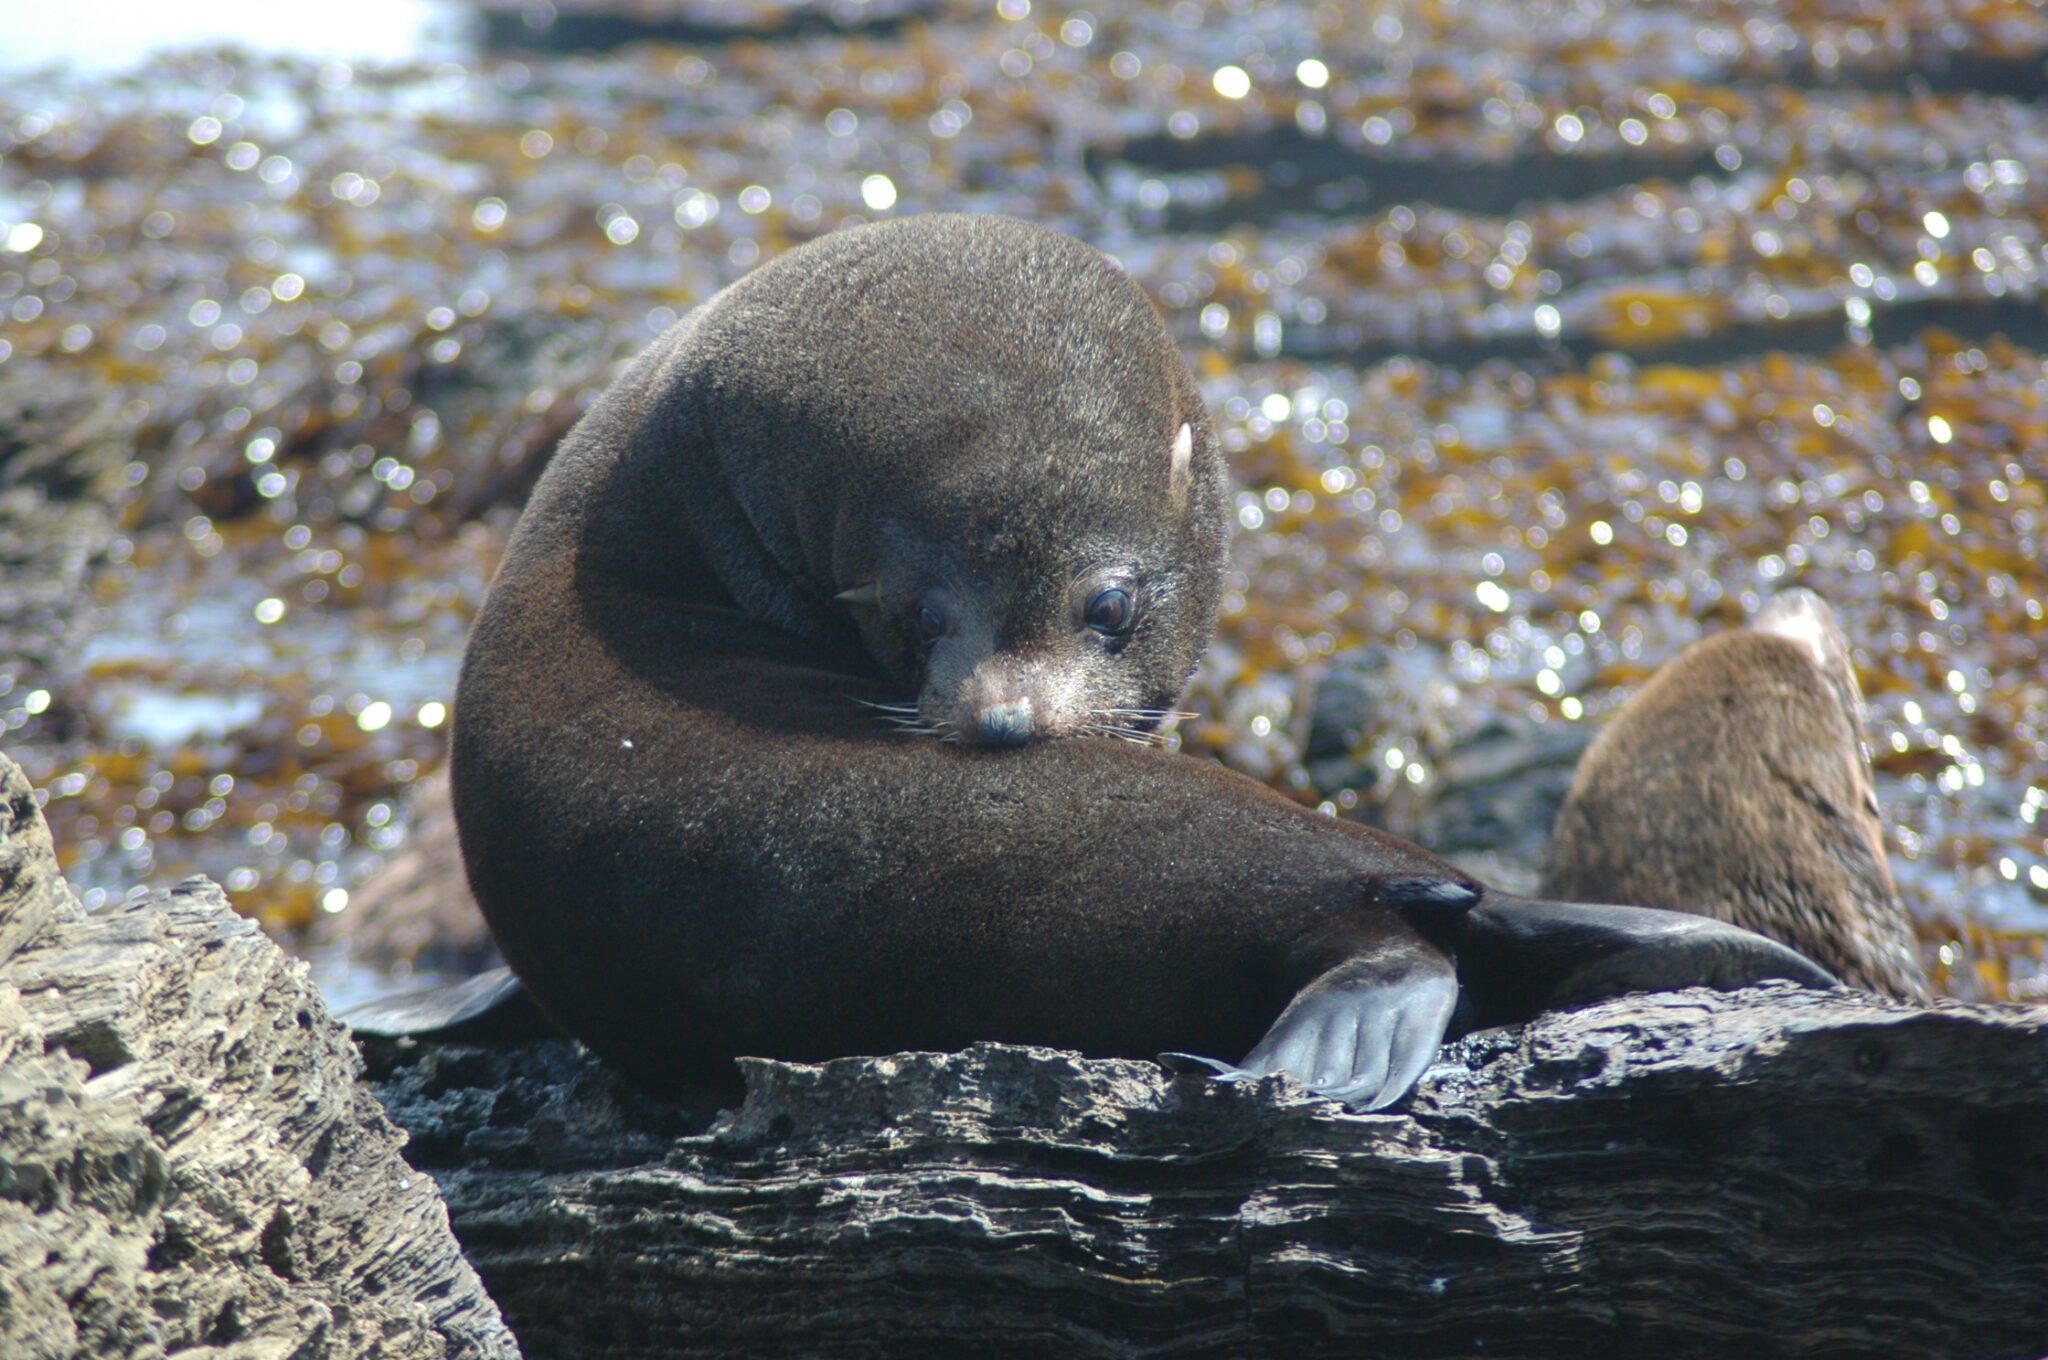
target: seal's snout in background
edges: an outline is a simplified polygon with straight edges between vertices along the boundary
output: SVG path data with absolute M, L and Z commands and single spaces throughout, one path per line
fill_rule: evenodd
M 1795 588 L 1781 593 L 1752 619 L 1748 626 L 1753 632 L 1776 634 L 1804 643 L 1812 652 L 1816 664 L 1826 668 L 1846 654 L 1839 628 L 1829 607 L 1811 590 Z
M 1888 867 L 1883 827 L 1865 747 L 1861 696 L 1847 643 L 1828 604 L 1809 590 L 1783 592 L 1744 629 L 1704 639 L 1668 662 L 1608 724 L 1581 761 L 1552 837 L 1544 895 L 1583 901 L 1616 901 L 1695 912 L 1750 929 L 1792 946 L 1851 983 L 1906 1000 L 1927 1000 L 1928 981 Z

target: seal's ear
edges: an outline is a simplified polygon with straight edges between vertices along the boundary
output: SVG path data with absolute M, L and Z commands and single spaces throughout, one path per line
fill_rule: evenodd
M 1173 506 L 1179 508 L 1186 506 L 1191 477 L 1192 431 L 1190 423 L 1183 423 L 1179 428 L 1172 448 L 1170 476 L 1170 495 Z
M 878 582 L 869 582 L 839 593 L 834 597 L 836 601 L 858 608 L 873 609 L 880 606 L 880 587 Z

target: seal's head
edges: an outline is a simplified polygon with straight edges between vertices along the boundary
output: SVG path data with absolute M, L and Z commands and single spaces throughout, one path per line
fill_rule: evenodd
M 842 593 L 874 658 L 917 693 L 914 727 L 972 745 L 1010 746 L 1049 736 L 1112 735 L 1146 740 L 1177 701 L 1212 627 L 1220 575 L 1221 499 L 1210 485 L 1196 490 L 1197 443 L 1210 441 L 1195 412 L 1175 424 L 1164 422 L 1135 393 L 1130 411 L 1111 411 L 1107 429 L 1088 441 L 1044 440 L 1028 420 L 983 434 L 997 445 L 964 477 L 950 478 L 878 522 L 876 544 L 861 583 Z M 1062 394 L 1048 391 L 1036 400 L 1057 403 Z M 1204 480 L 1214 481 L 1213 453 Z
M 916 700 L 908 725 L 970 745 L 1011 746 L 1042 738 L 1104 733 L 1146 737 L 1176 702 L 1210 635 L 1221 587 L 1228 515 L 1223 462 L 1193 380 L 1147 296 L 1114 262 L 1078 240 L 1010 218 L 934 215 L 841 231 L 793 252 L 731 290 L 750 322 L 750 352 L 763 353 L 761 324 L 782 330 L 772 406 L 777 447 L 806 449 L 809 483 L 778 486 L 781 504 L 751 519 L 767 532 L 794 506 L 802 554 L 878 669 Z M 762 447 L 758 424 L 746 444 Z
M 1223 461 L 1192 378 L 1147 296 L 1114 262 L 1081 241 L 1022 221 L 994 216 L 926 215 L 836 231 L 781 255 L 707 302 L 647 353 L 599 422 L 620 453 L 585 539 L 580 561 L 614 584 L 740 610 L 898 688 L 911 725 L 966 743 L 998 746 L 1107 731 L 1143 736 L 1178 699 L 1212 629 L 1222 581 L 1228 510 Z

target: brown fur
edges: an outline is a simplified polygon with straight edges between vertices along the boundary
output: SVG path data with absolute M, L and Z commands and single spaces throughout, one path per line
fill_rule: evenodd
M 1911 927 L 1889 874 L 1878 810 L 1866 758 L 1854 676 L 1825 606 L 1808 596 L 1824 629 L 1803 641 L 1774 632 L 1740 631 L 1705 639 L 1670 662 L 1610 721 L 1585 755 L 1558 818 L 1543 888 L 1546 895 L 1693 911 L 1765 934 L 1805 953 L 1850 983 L 1906 1000 L 1927 1000 L 1928 988 Z
M 745 1053 L 801 1058 L 1004 1039 L 1139 1056 L 1170 1048 L 1239 1055 L 1269 1027 L 1291 1042 L 1261 1065 L 1322 1079 L 1377 1042 L 1397 1063 L 1357 1061 L 1368 1098 L 1394 1099 L 1419 1075 L 1450 1013 L 1454 922 L 1482 890 L 1446 863 L 1381 833 L 1322 817 L 1213 764 L 1111 740 L 1043 741 L 1004 751 L 894 733 L 856 701 L 931 700 L 929 674 L 904 633 L 914 585 L 949 580 L 978 620 L 984 661 L 1029 656 L 1080 669 L 1092 691 L 1173 703 L 1212 626 L 1227 519 L 1221 459 L 1190 378 L 1140 290 L 1081 243 L 1004 218 L 929 217 L 842 232 L 793 252 L 730 288 L 658 341 L 574 430 L 537 488 L 476 626 L 459 687 L 452 766 L 462 850 L 476 895 L 508 959 L 547 1011 L 606 1055 L 653 1079 L 700 1072 Z M 1131 576 L 1146 613 L 1120 658 L 1089 654 L 1066 595 L 1075 573 L 1105 562 Z M 1730 931 L 1705 940 L 1697 974 L 1796 975 L 1809 966 Z M 1603 920 L 1602 948 L 1627 950 L 1639 913 Z M 1193 432 L 1190 465 L 1174 467 L 1180 425 Z M 880 604 L 839 602 L 879 581 Z M 1656 936 L 1660 960 L 1698 960 Z

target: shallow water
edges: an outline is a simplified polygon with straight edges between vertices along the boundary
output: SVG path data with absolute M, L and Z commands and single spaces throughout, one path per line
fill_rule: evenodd
M 1898 874 L 1959 995 L 2036 990 L 2048 904 L 2048 573 L 2040 548 L 2048 487 L 2048 192 L 2047 11 L 1797 6 L 1471 3 L 1434 6 L 1199 3 L 1116 8 L 1003 3 L 823 9 L 775 41 L 646 42 L 567 55 L 506 47 L 549 37 L 501 19 L 380 59 L 412 19 L 364 25 L 363 47 L 228 50 L 15 76 L 0 87 L 0 385 L 79 400 L 129 451 L 86 486 L 121 506 L 76 655 L 42 670 L 0 658 L 0 738 L 44 790 L 68 869 L 89 897 L 206 871 L 248 912 L 287 932 L 334 909 L 399 841 L 403 792 L 439 759 L 462 636 L 531 471 L 616 360 L 764 257 L 843 223 L 939 207 L 1011 211 L 1077 232 L 1112 252 L 1150 289 L 1196 365 L 1242 482 L 1231 608 L 1197 682 L 1186 742 L 1338 811 L 1427 788 L 1448 745 L 1496 712 L 1553 724 L 1594 723 L 1664 658 L 1790 583 L 1818 589 L 1855 639 Z M 1401 658 L 1346 788 L 1313 789 L 1299 751 L 1306 680 L 1331 656 L 1377 638 Z
M 79 74 L 116 75 L 168 54 L 225 47 L 270 56 L 387 64 L 457 57 L 473 51 L 481 30 L 473 10 L 446 0 L 353 0 L 348 6 L 279 4 L 264 0 L 211 0 L 203 6 L 169 5 L 138 0 L 79 0 L 65 5 L 20 5 L 10 11 L 0 49 L 0 74 L 61 68 Z

